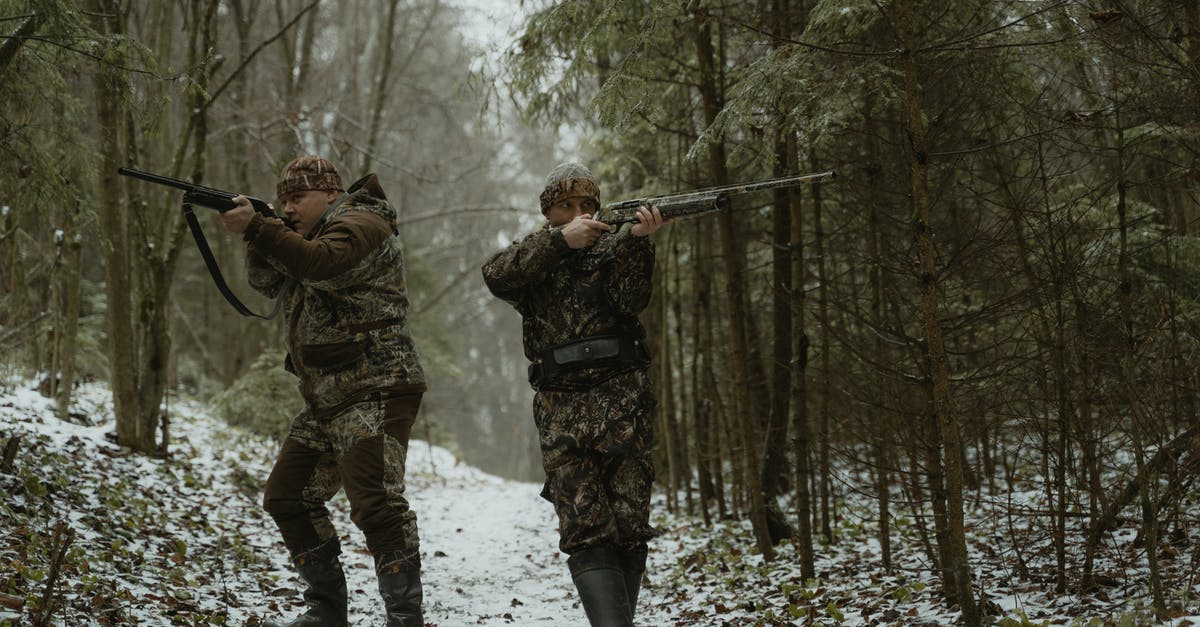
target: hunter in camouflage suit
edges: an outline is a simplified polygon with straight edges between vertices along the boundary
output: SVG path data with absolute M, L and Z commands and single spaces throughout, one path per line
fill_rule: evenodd
M 390 627 L 423 626 L 419 545 L 416 518 L 405 497 L 405 464 L 409 435 L 427 385 L 408 326 L 408 302 L 401 245 L 395 225 L 395 213 L 374 175 L 368 175 L 345 190 L 334 165 L 320 157 L 300 157 L 285 166 L 276 190 L 291 224 L 253 212 L 242 196 L 234 200 L 241 206 L 220 216 L 226 227 L 245 238 L 250 285 L 270 297 L 282 296 L 287 325 L 285 368 L 297 375 L 305 406 L 293 421 L 266 485 L 264 506 L 276 522 L 304 584 L 308 611 L 290 623 L 266 622 L 266 626 L 343 626 L 348 621 L 348 601 L 338 539 L 325 503 L 343 488 L 351 505 L 351 518 L 363 533 L 374 561 Z
M 570 570 L 591 625 L 631 625 L 647 553 L 647 542 L 655 534 L 648 521 L 651 488 L 654 477 L 652 454 L 655 399 L 648 376 L 649 356 L 645 346 L 645 332 L 637 316 L 649 303 L 655 250 L 649 236 L 664 224 L 656 208 L 642 207 L 637 225 L 615 233 L 609 225 L 590 219 L 599 206 L 599 185 L 590 171 L 578 164 L 561 164 L 550 173 L 539 202 L 547 224 L 493 256 L 483 267 L 484 280 L 492 293 L 513 305 L 522 316 L 524 353 L 531 362 L 530 379 L 536 391 L 533 407 L 546 478 L 542 496 L 554 504 L 559 521 L 560 549 L 569 555 Z

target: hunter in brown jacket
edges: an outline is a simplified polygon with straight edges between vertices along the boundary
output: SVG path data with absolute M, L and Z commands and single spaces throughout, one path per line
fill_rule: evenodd
M 240 207 L 220 215 L 227 229 L 244 235 L 250 286 L 271 297 L 282 295 L 287 324 L 287 369 L 298 376 L 305 407 L 294 419 L 266 485 L 264 506 L 276 522 L 307 590 L 303 594 L 309 610 L 290 623 L 266 622 L 266 626 L 340 626 L 348 623 L 347 589 L 339 557 L 341 547 L 325 503 L 343 488 L 351 505 L 351 518 L 364 534 L 374 561 L 390 627 L 423 625 L 419 545 L 416 519 L 404 494 L 405 462 L 409 436 L 425 387 L 425 379 L 408 326 L 408 302 L 401 245 L 395 223 L 395 214 L 374 174 L 364 177 L 344 191 L 339 173 L 328 160 L 312 156 L 295 159 L 284 168 L 276 191 L 290 224 L 254 212 L 243 196 L 235 199 Z

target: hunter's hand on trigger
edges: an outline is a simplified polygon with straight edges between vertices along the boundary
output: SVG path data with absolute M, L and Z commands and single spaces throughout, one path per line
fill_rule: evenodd
M 245 196 L 240 195 L 233 198 L 232 200 L 238 207 L 218 214 L 219 218 L 228 231 L 239 234 L 244 233 L 255 213 L 249 201 Z
M 588 247 L 594 244 L 601 234 L 612 229 L 611 225 L 591 219 L 591 214 L 584 213 L 576 217 L 564 226 L 562 230 L 563 235 L 569 247 L 573 249 L 578 249 Z

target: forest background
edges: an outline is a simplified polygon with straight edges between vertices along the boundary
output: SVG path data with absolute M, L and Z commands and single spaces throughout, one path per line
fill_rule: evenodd
M 656 351 L 660 482 L 672 512 L 752 522 L 752 547 L 768 561 L 786 536 L 810 577 L 815 543 L 836 541 L 853 477 L 865 477 L 872 509 L 866 516 L 886 568 L 903 519 L 969 625 L 988 611 L 973 596 L 964 513 L 974 502 L 1001 500 L 1033 476 L 1040 506 L 1008 511 L 1034 531 L 1002 540 L 1051 559 L 1022 575 L 1066 590 L 1093 591 L 1107 581 L 1092 566 L 1116 526 L 1135 525 L 1147 570 L 1146 591 L 1161 618 L 1190 602 L 1191 583 L 1160 577 L 1162 555 L 1183 556 L 1200 565 L 1195 480 L 1200 464 L 1197 194 L 1200 188 L 1200 7 L 1188 0 L 807 1 L 523 2 L 515 30 L 478 38 L 467 7 L 436 0 L 188 0 L 0 0 L 0 266 L 3 369 L 38 376 L 66 420 L 76 380 L 110 380 L 120 444 L 150 456 L 170 454 L 172 399 L 187 395 L 211 402 L 231 423 L 277 435 L 296 408 L 294 387 L 280 366 L 279 324 L 241 318 L 220 299 L 186 233 L 176 192 L 115 176 L 122 164 L 267 198 L 281 165 L 300 153 L 320 153 L 340 165 L 346 179 L 376 171 L 397 208 L 409 266 L 413 328 L 432 383 L 417 433 L 490 472 L 533 481 L 540 475 L 516 315 L 483 288 L 478 268 L 488 255 L 539 223 L 535 200 L 544 173 L 560 160 L 584 160 L 599 175 L 605 201 L 833 168 L 838 182 L 740 199 L 731 209 L 673 225 L 657 237 L 656 297 L 644 317 Z M 241 243 L 201 215 L 229 283 L 259 311 L 268 307 L 245 291 Z

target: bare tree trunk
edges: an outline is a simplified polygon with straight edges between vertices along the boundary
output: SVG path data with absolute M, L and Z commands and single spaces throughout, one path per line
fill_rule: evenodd
M 927 380 L 924 390 L 927 409 L 921 417 L 922 435 L 919 444 L 920 450 L 924 457 L 924 476 L 929 496 L 929 503 L 932 511 L 936 556 L 935 567 L 943 581 L 944 597 L 952 603 L 958 595 L 958 582 L 953 570 L 954 558 L 950 551 L 945 471 L 943 462 L 940 430 L 933 404 L 932 389 Z M 926 371 L 924 375 L 928 379 L 930 374 Z
M 675 398 L 670 360 L 671 341 L 668 331 L 668 302 L 671 296 L 666 289 L 666 278 L 664 272 L 655 272 L 653 278 L 657 303 L 657 307 L 653 307 L 653 319 L 650 324 L 658 331 L 652 335 L 657 339 L 657 354 L 655 363 L 658 368 L 657 384 L 658 388 L 659 440 L 663 445 L 667 463 L 665 471 L 666 489 L 666 504 L 669 511 L 677 514 L 679 510 L 678 497 L 679 457 L 675 446 L 678 428 L 675 419 Z
M 204 363 L 210 364 L 209 370 L 225 384 L 231 384 L 235 379 L 262 349 L 262 340 L 238 342 L 231 346 L 221 346 L 213 358 L 207 358 L 208 350 L 198 345 L 193 349 L 206 356 Z M 256 37 L 262 26 L 257 19 L 260 14 L 261 0 L 233 0 L 234 13 L 233 26 L 236 32 L 239 59 L 249 58 L 257 41 Z M 253 73 L 258 66 L 252 66 L 237 75 L 230 90 L 232 125 L 242 127 L 250 122 L 249 109 L 261 96 L 260 84 Z M 262 334 L 252 327 L 262 322 L 247 320 L 228 307 L 218 298 L 204 298 L 203 319 L 217 326 L 224 334 L 232 331 L 245 338 L 261 338 Z M 262 182 L 251 180 L 249 163 L 260 154 L 253 133 L 237 133 L 235 140 L 241 147 L 230 158 L 233 162 L 230 170 L 233 183 L 239 189 L 257 189 Z M 230 285 L 246 285 L 245 267 L 241 260 L 244 248 L 241 241 L 226 237 L 214 238 L 215 252 Z M 172 354 L 177 355 L 183 348 L 177 347 Z M 318 13 L 314 9 L 309 15 Z
M 1147 451 L 1142 432 L 1152 428 L 1147 417 L 1137 379 L 1137 346 L 1132 299 L 1133 288 L 1128 241 L 1129 230 L 1125 155 L 1123 129 L 1121 130 L 1118 106 L 1117 133 L 1117 210 L 1119 239 L 1118 272 L 1119 285 L 1116 294 L 1121 319 L 1122 337 L 1121 371 L 1126 399 L 1131 416 L 1130 432 L 1134 447 L 1133 455 L 1140 481 L 1139 492 L 1142 509 L 1142 524 L 1149 574 L 1148 581 L 1156 615 L 1161 620 L 1166 619 L 1168 615 L 1158 558 L 1158 520 L 1159 504 L 1156 475 L 1152 476 L 1146 467 Z
M 57 412 L 60 419 L 67 420 L 76 371 L 77 336 L 82 297 L 81 287 L 82 267 L 82 241 L 77 230 L 77 219 L 80 209 L 80 202 L 76 196 L 71 207 L 64 212 L 64 242 L 66 261 L 65 265 L 64 314 L 61 329 L 56 328 L 59 338 L 58 342 L 62 359 L 59 370 L 60 378 L 56 400 Z
M 1055 591 L 1061 594 L 1067 590 L 1068 570 L 1066 548 L 1066 525 L 1069 506 L 1067 502 L 1067 469 L 1069 465 L 1069 440 L 1070 426 L 1067 414 L 1058 410 L 1056 414 L 1055 434 L 1056 438 L 1055 447 L 1056 466 L 1053 481 L 1054 496 L 1050 503 L 1050 508 L 1053 513 L 1053 543 L 1055 555 L 1056 573 Z M 1060 396 L 1065 384 L 1060 383 L 1057 386 Z M 1056 331 L 1060 338 L 1063 331 L 1061 327 Z
M 671 274 L 672 280 L 670 311 L 673 315 L 675 335 L 673 363 L 678 365 L 678 401 L 675 405 L 678 415 L 674 420 L 674 446 L 679 476 L 677 482 L 684 493 L 685 503 L 685 512 L 690 516 L 694 515 L 695 506 L 691 482 L 692 474 L 688 460 L 690 459 L 687 432 L 680 426 L 686 424 L 685 410 L 687 402 L 686 370 L 684 332 L 685 321 L 683 317 L 682 304 L 683 299 L 681 258 L 679 242 L 681 238 L 679 233 L 672 231 L 667 239 L 673 253 L 664 265 L 669 265 L 672 259 L 676 267 Z M 697 388 L 692 388 L 693 397 Z
M 709 467 L 715 457 L 713 452 L 716 434 L 712 417 L 712 401 L 709 394 L 703 394 L 698 391 L 705 389 L 703 356 L 709 348 L 701 345 L 701 330 L 706 323 L 707 295 L 707 287 L 702 284 L 699 277 L 694 277 L 693 299 L 692 343 L 693 347 L 691 376 L 693 393 L 691 398 L 692 418 L 695 428 L 695 461 L 697 472 L 699 505 L 702 518 L 707 528 L 713 523 L 708 501 L 717 497 Z M 699 246 L 693 245 L 693 259 Z M 705 262 L 699 262 L 696 266 L 703 266 Z M 694 242 L 698 244 L 698 237 Z
M 1200 99 L 1200 70 L 1200 4 L 1193 2 L 1182 2 L 1185 8 L 1188 56 L 1192 73 L 1192 104 L 1191 127 L 1193 131 L 1192 145 L 1196 144 L 1200 137 Z M 1193 232 L 1193 224 L 1200 215 L 1200 159 L 1194 159 L 1191 166 L 1192 170 L 1190 193 L 1184 195 L 1179 204 L 1179 215 L 1174 232 L 1176 236 L 1190 236 Z M 1183 394 L 1182 402 L 1183 406 L 1182 415 L 1190 417 L 1189 424 L 1191 428 L 1200 428 L 1200 411 L 1197 411 L 1196 394 Z M 1194 390 L 1198 388 L 1197 374 L 1190 364 L 1182 364 L 1180 368 L 1181 378 L 1186 377 L 1187 381 L 1181 381 L 1180 390 Z M 1171 315 L 1172 333 L 1176 334 L 1177 316 Z M 1173 305 L 1175 302 L 1175 283 L 1170 283 Z M 1177 348 L 1183 345 L 1177 341 L 1172 344 Z
M 955 560 L 945 569 L 953 574 L 955 595 L 949 599 L 960 604 L 965 624 L 969 627 L 981 625 L 981 618 L 973 594 L 965 535 L 964 514 L 964 478 L 962 464 L 962 446 L 957 418 L 954 411 L 950 391 L 950 377 L 942 336 L 934 245 L 930 231 L 931 215 L 927 178 L 928 158 L 917 64 L 918 47 L 915 22 L 915 0 L 902 0 L 898 7 L 898 24 L 904 50 L 904 87 L 906 99 L 906 129 L 909 141 L 914 235 L 917 243 L 922 311 L 932 396 L 932 410 L 940 428 L 944 459 L 949 557 Z
M 1186 20 L 1187 52 L 1192 74 L 1191 124 L 1193 144 L 1199 138 L 1200 133 L 1195 130 L 1200 122 L 1200 78 L 1196 78 L 1200 73 L 1200 3 L 1183 1 Z M 1184 236 L 1191 234 L 1191 225 L 1197 220 L 1200 193 L 1200 159 L 1194 157 L 1191 166 L 1191 193 L 1188 201 L 1181 203 L 1175 222 L 1178 234 Z M 1200 417 L 1193 412 L 1193 425 L 1200 425 Z
M 889 426 L 885 390 L 891 387 L 882 373 L 877 373 L 873 394 L 875 409 L 871 411 L 873 457 L 876 467 L 876 491 L 878 520 L 878 535 L 881 552 L 881 560 L 885 571 L 891 572 L 890 513 L 890 466 L 888 458 Z M 881 238 L 879 209 L 876 203 L 869 203 L 867 241 L 870 264 L 868 275 L 868 285 L 871 295 L 870 316 L 871 324 L 875 329 L 873 345 L 876 359 L 884 359 L 886 349 L 882 331 L 885 325 L 884 308 L 884 269 L 880 243 Z M 881 158 L 877 130 L 870 134 L 868 163 L 877 164 Z M 883 189 L 880 173 L 883 168 L 873 167 L 867 169 L 870 189 Z M 867 97 L 866 117 L 874 129 L 874 98 Z
M 60 341 L 63 318 L 61 275 L 65 254 L 65 243 L 61 229 L 55 229 L 53 236 L 54 258 L 51 263 L 47 282 L 48 298 L 43 310 L 49 314 L 51 321 L 48 346 L 48 363 L 46 379 L 39 386 L 40 393 L 47 398 L 58 398 L 58 377 L 62 355 Z
M 279 38 L 282 61 L 287 70 L 287 79 L 284 86 L 284 94 L 281 105 L 288 115 L 293 131 L 291 141 L 280 143 L 278 157 L 280 163 L 285 163 L 297 156 L 302 147 L 299 128 L 296 123 L 301 117 L 302 102 L 300 98 L 302 86 L 306 85 L 309 79 L 312 51 L 314 47 L 316 25 L 320 7 L 315 5 L 313 10 L 309 11 L 303 29 L 295 29 L 290 35 Z M 288 23 L 286 0 L 276 0 L 274 8 L 279 28 L 285 28 Z
M 749 316 L 747 304 L 745 264 L 737 228 L 729 208 L 718 211 L 718 224 L 722 251 L 725 258 L 724 268 L 725 280 L 729 289 L 730 353 L 733 369 L 734 401 L 733 405 L 739 440 L 742 450 L 741 458 L 749 501 L 749 514 L 759 548 L 766 562 L 774 560 L 774 548 L 767 526 L 765 503 L 759 472 L 760 459 L 758 443 L 762 441 L 753 410 L 754 404 L 748 394 L 751 356 L 747 346 L 746 320 Z M 720 110 L 711 27 L 707 17 L 698 9 L 693 16 L 696 22 L 695 42 L 701 69 L 700 87 L 706 124 L 712 126 Z M 709 165 L 716 184 L 728 184 L 724 143 L 717 139 L 710 144 Z
M 910 470 L 902 475 L 905 479 L 903 485 L 907 494 L 907 501 L 920 539 L 922 548 L 934 571 L 939 571 L 943 560 L 939 552 L 934 546 L 929 537 L 929 525 L 926 520 L 922 503 L 926 502 L 922 485 L 922 479 L 927 474 L 920 461 L 924 445 L 921 433 L 913 434 L 910 429 L 906 450 Z M 922 429 L 928 421 L 922 417 L 914 417 Z M 936 507 L 937 501 L 932 493 L 928 501 Z
M 831 381 L 832 327 L 829 315 L 829 284 L 826 272 L 824 243 L 825 239 L 823 224 L 821 188 L 820 183 L 813 185 L 813 220 L 815 255 L 817 264 L 818 286 L 818 323 L 821 329 L 822 348 L 820 352 L 819 382 L 820 398 L 818 421 L 819 446 L 818 451 L 820 487 L 821 532 L 828 543 L 833 541 L 833 519 L 837 516 L 832 502 L 832 480 L 833 470 L 830 465 L 831 434 L 830 429 L 830 397 L 834 387 Z M 817 163 L 814 157 L 811 162 Z
M 420 29 L 411 28 L 408 18 L 398 30 L 396 24 L 399 0 L 392 0 L 385 27 L 381 33 L 382 43 L 381 59 L 376 64 L 382 69 L 376 78 L 367 137 L 367 146 L 363 170 L 369 171 L 377 149 L 384 106 L 388 101 L 392 86 L 399 81 L 399 77 L 404 75 L 415 56 L 419 53 L 441 8 L 439 0 L 433 0 Z M 398 31 L 410 36 L 411 42 L 408 52 L 401 61 L 398 70 L 394 70 L 396 52 L 393 48 Z
M 1071 378 L 1068 365 L 1068 345 L 1074 342 L 1067 337 L 1069 330 L 1063 305 L 1065 287 L 1070 277 L 1060 276 L 1048 282 L 1040 279 L 1030 261 L 1033 252 L 1025 234 L 1024 218 L 1015 201 L 1010 217 L 1018 250 L 1018 260 L 1032 292 L 1032 307 L 1042 313 L 1036 317 L 1038 331 L 1043 343 L 1049 345 L 1049 358 L 1038 359 L 1043 365 L 1048 361 L 1049 377 L 1039 377 L 1042 398 L 1046 399 L 1048 413 L 1058 417 L 1054 430 L 1058 436 L 1053 453 L 1057 461 L 1052 482 L 1048 484 L 1049 509 L 1054 513 L 1052 520 L 1052 538 L 1056 561 L 1056 590 L 1062 593 L 1068 584 L 1066 556 L 1067 475 L 1071 425 L 1080 423 L 1071 395 Z M 1051 196 L 1038 151 L 1043 197 L 1048 200 Z M 1090 548 L 1088 564 L 1085 568 L 1085 579 L 1090 571 Z M 1045 295 L 1046 285 L 1055 292 Z M 1049 456 L 1051 451 L 1048 445 L 1043 454 Z M 1050 434 L 1050 425 L 1046 425 L 1046 433 Z M 1066 262 L 1064 249 L 1061 262 Z M 1051 476 L 1047 467 L 1047 478 Z
M 806 324 L 806 295 L 805 284 L 807 275 L 805 265 L 803 208 L 798 189 L 792 188 L 788 190 L 790 198 L 790 214 L 788 222 L 790 251 L 789 319 L 792 326 L 788 341 L 796 343 L 790 356 L 792 384 L 790 389 L 792 412 L 792 446 L 795 463 L 794 485 L 797 509 L 797 529 L 796 533 L 802 578 L 815 578 L 815 554 L 813 544 L 811 483 L 813 478 L 810 461 L 811 451 L 808 404 L 807 370 L 809 341 Z M 800 170 L 794 134 L 789 134 L 785 146 L 786 159 L 792 172 Z
M 380 35 L 381 39 L 381 55 L 376 64 L 381 69 L 375 81 L 374 92 L 367 138 L 367 146 L 363 166 L 364 171 L 370 171 L 377 145 L 379 131 L 383 108 L 391 85 L 391 71 L 394 58 L 393 45 L 396 35 L 396 23 L 399 0 L 391 0 L 388 8 L 387 17 Z
M 772 316 L 773 332 L 772 387 L 770 413 L 765 435 L 761 480 L 765 497 L 769 531 L 773 542 L 778 542 L 794 533 L 779 510 L 777 499 L 785 490 L 781 480 L 781 470 L 787 467 L 788 424 L 792 392 L 793 356 L 792 349 L 793 323 L 792 282 L 793 246 L 801 247 L 800 241 L 793 244 L 792 217 L 789 189 L 777 189 L 774 193 L 772 212 Z M 784 176 L 788 169 L 787 143 L 782 128 L 776 140 L 775 177 Z
M 743 443 L 736 430 L 740 427 L 736 404 L 736 392 L 730 383 L 732 366 L 727 359 L 709 359 L 712 366 L 707 372 L 709 389 L 714 391 L 713 399 L 715 407 L 719 440 L 717 444 L 719 455 L 713 467 L 720 499 L 723 504 L 726 489 L 728 489 L 728 506 L 722 513 L 722 519 L 736 518 L 747 510 L 744 504 L 745 482 L 743 478 L 745 468 L 741 458 Z M 713 315 L 706 329 L 708 336 L 708 345 L 714 347 L 726 347 L 730 345 L 728 335 L 729 325 L 717 324 L 717 320 L 727 320 L 730 314 L 727 307 L 729 299 L 715 299 L 713 303 Z M 708 229 L 706 240 L 712 249 L 714 237 L 712 231 Z M 720 395 L 723 389 L 729 389 L 728 397 L 722 399 Z M 712 276 L 710 286 L 715 286 L 716 277 Z
M 695 390 L 707 389 L 707 394 L 693 394 L 693 404 L 698 433 L 697 458 L 701 500 L 706 523 L 710 523 L 707 503 L 708 497 L 716 500 L 718 518 L 725 518 L 727 514 L 725 499 L 723 467 L 720 444 L 721 436 L 720 402 L 712 371 L 716 367 L 712 358 L 714 350 L 713 329 L 715 312 L 711 300 L 711 287 L 710 259 L 699 259 L 695 280 L 695 310 L 697 317 L 695 325 Z M 693 255 L 711 250 L 711 220 L 696 221 L 696 236 Z
M 31 309 L 27 281 L 26 267 L 23 259 L 21 242 L 24 231 L 20 228 L 17 217 L 21 202 L 14 207 L 5 206 L 3 235 L 8 244 L 6 266 L 7 270 L 6 289 L 12 296 L 8 299 L 6 316 L 8 324 L 14 327 L 27 327 L 26 330 L 17 334 L 18 340 L 15 344 L 24 349 L 25 364 L 32 373 L 39 369 L 37 352 L 38 317 Z
M 96 111 L 99 134 L 99 217 L 105 261 L 110 381 L 112 387 L 118 444 L 141 451 L 139 389 L 133 308 L 132 269 L 126 208 L 121 203 L 120 185 L 113 174 L 120 165 L 122 139 L 120 130 L 123 106 L 127 85 L 120 72 L 108 63 L 100 63 L 93 77 L 96 96 Z M 122 29 L 117 8 L 108 0 L 92 0 L 94 29 L 103 34 L 119 34 Z M 120 55 L 119 50 L 113 50 L 112 55 Z

